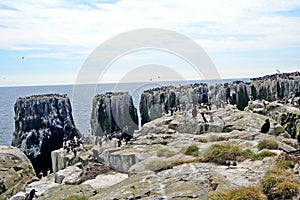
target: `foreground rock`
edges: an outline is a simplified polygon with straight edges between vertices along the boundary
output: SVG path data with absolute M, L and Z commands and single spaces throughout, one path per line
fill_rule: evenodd
M 45 175 L 50 168 L 51 170 L 51 151 L 61 148 L 63 144 L 63 139 L 72 139 L 76 136 L 80 135 L 74 124 L 74 121 L 72 115 L 72 110 L 69 98 L 64 95 L 53 94 L 49 95 L 40 95 L 22 98 L 17 99 L 14 110 L 15 110 L 15 130 L 12 141 L 12 145 L 21 149 L 27 156 L 30 159 L 37 174 L 41 172 Z
M 7 199 L 14 195 L 18 192 L 25 189 L 26 184 L 32 180 L 35 175 L 33 168 L 30 162 L 24 153 L 20 150 L 14 147 L 0 146 L 0 199 Z
M 135 132 L 135 137 L 130 145 L 122 148 L 108 149 L 101 154 L 109 161 L 110 166 L 115 169 L 124 171 L 127 168 L 130 175 L 127 179 L 115 185 L 101 190 L 94 196 L 89 199 L 183 199 L 208 199 L 209 192 L 227 190 L 233 187 L 255 186 L 260 184 L 260 180 L 269 169 L 277 163 L 279 158 L 290 152 L 296 152 L 299 147 L 296 140 L 285 138 L 278 136 L 260 133 L 259 130 L 261 125 L 267 117 L 263 115 L 241 111 L 232 106 L 217 110 L 213 110 L 211 114 L 214 119 L 221 115 L 225 127 L 231 127 L 232 130 L 225 129 L 229 132 L 212 132 L 200 134 L 196 132 L 197 124 L 202 124 L 201 117 L 193 119 L 190 112 L 184 117 L 179 113 L 175 113 L 174 116 L 167 115 L 145 124 L 141 130 Z M 273 156 L 262 157 L 259 159 L 249 159 L 235 160 L 234 165 L 227 166 L 209 162 L 201 162 L 201 160 L 207 150 L 214 144 L 238 146 L 240 149 L 250 151 L 258 154 L 262 151 L 257 147 L 261 141 L 273 141 L 278 145 L 275 150 L 269 150 Z M 198 156 L 185 155 L 185 150 L 191 145 L 198 146 Z M 187 128 L 187 130 L 195 130 L 190 133 L 181 132 L 182 126 L 186 127 L 192 124 L 194 128 Z M 211 123 L 206 123 L 208 127 L 215 123 L 215 121 Z

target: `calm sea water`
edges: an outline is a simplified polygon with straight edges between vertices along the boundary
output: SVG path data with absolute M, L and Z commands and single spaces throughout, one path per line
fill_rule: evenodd
M 97 94 L 102 94 L 108 92 L 116 92 L 120 91 L 125 92 L 130 92 L 133 96 L 134 103 L 136 107 L 139 105 L 139 99 L 140 95 L 144 90 L 165 85 L 175 85 L 175 86 L 197 82 L 195 81 L 191 81 L 185 82 L 181 81 L 179 82 L 164 82 L 132 83 L 110 84 L 88 85 L 82 85 L 78 86 L 70 85 L 37 86 L 6 87 L 0 87 L 0 145 L 11 145 L 12 135 L 14 131 L 14 104 L 17 98 L 22 97 L 39 94 L 48 94 L 52 93 L 63 94 L 67 94 L 71 101 L 73 111 L 73 115 L 76 127 L 84 134 L 88 134 L 90 127 L 90 118 L 92 107 L 92 103 L 93 97 Z M 250 79 L 245 78 L 241 79 L 233 79 L 215 80 L 207 82 L 209 84 L 213 84 L 223 82 L 231 82 L 234 80 L 240 80 L 247 81 Z

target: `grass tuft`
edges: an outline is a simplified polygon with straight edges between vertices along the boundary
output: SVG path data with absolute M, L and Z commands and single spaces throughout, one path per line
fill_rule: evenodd
M 278 143 L 274 140 L 263 140 L 259 142 L 258 147 L 259 150 L 266 149 L 278 149 Z
M 210 193 L 209 198 L 209 200 L 267 200 L 267 198 L 263 193 L 259 187 L 255 187 L 251 186 L 250 187 L 246 187 L 229 190 L 228 191 L 214 192 Z
M 218 164 L 225 164 L 227 160 L 235 160 L 242 161 L 246 159 L 250 159 L 255 160 L 263 159 L 265 157 L 277 155 L 276 153 L 266 150 L 263 151 L 256 154 L 249 149 L 243 150 L 241 149 L 237 146 L 228 144 L 224 145 L 218 144 L 214 144 L 216 145 L 213 145 L 205 152 L 203 158 L 202 156 L 202 161 L 207 162 L 214 162 Z
M 276 166 L 267 171 L 263 177 L 260 182 L 263 192 L 267 195 L 269 199 L 289 199 L 297 194 L 299 189 L 299 184 L 297 184 L 294 174 L 293 174 L 286 169 Z
M 184 154 L 193 156 L 197 157 L 199 154 L 199 148 L 195 145 L 190 145 L 192 146 L 188 146 L 184 152 Z

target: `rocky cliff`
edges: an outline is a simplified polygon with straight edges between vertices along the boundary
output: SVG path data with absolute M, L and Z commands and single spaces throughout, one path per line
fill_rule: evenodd
M 178 88 L 173 86 L 167 87 L 157 88 L 145 91 L 141 96 L 140 109 L 142 124 L 144 124 L 154 119 L 161 117 L 163 113 L 167 113 L 173 108 L 180 108 L 186 111 L 192 108 L 192 105 L 197 105 L 209 103 L 214 105 L 218 108 L 223 107 L 226 102 L 237 106 L 238 109 L 243 110 L 248 104 L 249 100 L 255 100 L 257 99 L 271 101 L 279 100 L 284 103 L 289 103 L 296 106 L 300 105 L 300 72 L 293 72 L 295 73 L 276 74 L 253 79 L 247 83 L 240 81 L 236 81 L 232 83 L 219 84 L 210 86 L 203 84 L 197 84 L 182 86 Z
M 138 122 L 137 111 L 133 104 L 132 97 L 127 93 L 108 93 L 104 94 L 98 95 L 94 98 L 92 107 L 91 122 L 92 134 L 98 136 L 103 136 L 105 132 L 110 133 L 116 132 L 120 130 L 124 130 L 129 133 L 132 134 L 134 130 L 138 129 Z
M 36 173 L 40 173 L 41 171 L 45 174 L 48 169 L 51 169 L 51 151 L 61 148 L 63 144 L 63 139 L 70 139 L 81 134 L 79 132 L 76 128 L 72 116 L 72 110 L 69 98 L 66 95 L 50 94 L 48 95 L 38 95 L 22 98 L 18 98 L 14 106 L 15 116 L 15 131 L 13 134 L 12 145 L 21 149 L 31 161 Z

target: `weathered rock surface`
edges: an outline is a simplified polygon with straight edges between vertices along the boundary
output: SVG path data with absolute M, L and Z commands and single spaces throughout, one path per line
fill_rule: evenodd
M 265 115 L 274 120 L 273 125 L 274 123 L 274 131 L 276 135 L 286 132 L 293 138 L 298 140 L 300 143 L 300 109 L 298 108 L 283 104 L 279 102 L 273 102 L 261 101 L 255 100 L 257 101 L 250 101 L 248 107 L 245 109 L 248 111 Z
M 127 174 L 112 172 L 108 174 L 104 174 L 98 175 L 95 179 L 91 179 L 84 182 L 81 184 L 86 184 L 90 185 L 95 189 L 99 190 L 100 189 L 106 188 L 116 184 L 119 183 L 129 177 L 128 176 Z
M 25 188 L 26 184 L 32 180 L 35 175 L 33 168 L 29 160 L 26 156 L 21 150 L 14 147 L 0 146 L 0 199 L 7 199 L 11 197 L 17 193 Z
M 267 170 L 276 164 L 278 156 L 283 155 L 287 152 L 293 152 L 298 149 L 282 141 L 283 137 L 273 135 L 263 134 L 259 132 L 259 128 L 267 117 L 263 115 L 241 111 L 232 106 L 227 106 L 223 109 L 215 110 L 210 114 L 215 118 L 222 115 L 225 125 L 230 124 L 233 130 L 229 132 L 210 133 L 198 134 L 191 134 L 180 132 L 178 124 L 185 123 L 188 117 L 192 120 L 191 112 L 184 117 L 179 113 L 174 114 L 174 116 L 164 116 L 145 124 L 141 130 L 135 132 L 135 136 L 130 145 L 122 148 L 108 149 L 105 154 L 113 154 L 118 157 L 125 156 L 135 157 L 137 162 L 135 164 L 129 159 L 123 159 L 122 165 L 131 166 L 128 171 L 130 176 L 123 181 L 110 187 L 100 190 L 92 199 L 128 199 L 132 198 L 153 199 L 188 199 L 192 198 L 199 199 L 208 199 L 207 194 L 212 191 L 228 189 L 233 187 L 254 186 L 258 185 L 260 180 Z M 271 150 L 278 155 L 257 160 L 250 160 L 238 161 L 236 166 L 227 166 L 210 163 L 199 162 L 199 159 L 208 148 L 214 144 L 230 144 L 239 146 L 242 149 L 248 149 L 256 153 L 261 152 L 258 148 L 258 143 L 264 140 L 272 140 L 278 142 L 278 150 Z M 184 150 L 192 144 L 199 148 L 199 157 L 195 157 L 183 154 Z M 110 162 L 111 168 L 119 168 L 121 162 Z M 170 128 L 176 129 L 173 133 L 169 132 Z M 148 127 L 160 127 L 157 129 L 152 129 Z M 200 120 L 194 119 L 198 123 L 202 123 Z
M 247 106 L 250 99 L 255 100 L 257 99 L 271 101 L 279 100 L 285 103 L 289 103 L 296 106 L 300 106 L 300 75 L 299 71 L 294 73 L 282 74 L 277 74 L 260 78 L 253 79 L 248 84 L 240 81 L 236 81 L 232 83 L 221 84 L 209 86 L 205 84 L 196 84 L 178 87 L 180 88 L 171 86 L 152 89 L 146 91 L 141 95 L 140 110 L 143 124 L 160 117 L 165 113 L 169 111 L 170 108 L 180 107 L 183 111 L 187 111 L 192 108 L 192 105 L 210 103 L 214 105 L 218 108 L 224 108 L 224 103 L 229 103 L 236 106 L 239 110 L 243 110 Z M 262 114 L 265 105 L 256 104 L 253 108 L 255 112 Z
M 103 136 L 105 132 L 108 133 L 116 132 L 120 130 L 126 129 L 126 132 L 132 134 L 134 130 L 138 129 L 138 121 L 136 108 L 134 107 L 132 97 L 127 93 L 107 93 L 104 95 L 98 95 L 94 98 L 92 110 L 91 121 L 92 134 L 98 136 Z
M 41 171 L 45 174 L 48 169 L 51 169 L 51 151 L 61 148 L 63 144 L 63 138 L 71 139 L 75 136 L 81 135 L 75 126 L 72 115 L 72 110 L 69 98 L 65 95 L 51 94 L 49 95 L 39 95 L 22 98 L 17 99 L 14 110 L 15 110 L 15 131 L 13 135 L 12 145 L 21 149 L 27 156 L 30 159 L 37 174 Z

